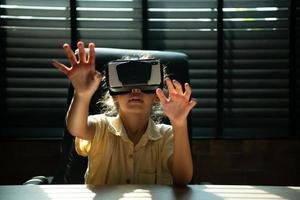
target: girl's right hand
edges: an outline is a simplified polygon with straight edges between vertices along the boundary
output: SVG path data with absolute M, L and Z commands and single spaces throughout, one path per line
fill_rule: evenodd
M 87 58 L 84 47 L 84 43 L 80 41 L 77 45 L 79 52 L 78 59 L 68 44 L 64 44 L 63 46 L 69 60 L 71 64 L 71 67 L 68 67 L 58 61 L 54 60 L 52 64 L 66 75 L 71 82 L 74 88 L 74 93 L 77 95 L 81 95 L 91 97 L 95 92 L 97 90 L 102 78 L 101 74 L 95 70 L 95 47 L 94 43 L 89 43 L 89 54 Z

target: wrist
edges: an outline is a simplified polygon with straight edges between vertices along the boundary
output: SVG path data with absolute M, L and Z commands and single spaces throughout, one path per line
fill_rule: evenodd
M 173 128 L 178 128 L 182 129 L 183 128 L 187 128 L 187 119 L 185 118 L 184 120 L 180 121 L 175 120 L 171 120 L 170 122 Z
M 73 98 L 75 98 L 81 101 L 87 102 L 91 102 L 90 101 L 92 97 L 92 95 L 87 94 L 89 93 L 85 93 L 77 92 L 75 89 L 74 91 Z

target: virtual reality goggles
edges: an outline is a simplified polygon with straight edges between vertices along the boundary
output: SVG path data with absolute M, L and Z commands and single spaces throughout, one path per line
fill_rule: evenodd
M 153 59 L 144 59 L 142 60 L 117 60 L 109 62 L 106 68 L 106 81 L 109 91 L 111 95 L 120 94 L 124 93 L 131 92 L 131 90 L 136 88 L 141 89 L 142 92 L 147 93 L 153 93 L 158 87 L 162 87 L 163 79 L 163 72 L 162 67 L 159 60 Z

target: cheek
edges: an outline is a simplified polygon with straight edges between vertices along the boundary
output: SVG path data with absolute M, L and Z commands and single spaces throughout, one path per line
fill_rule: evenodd
M 158 98 L 155 97 L 157 96 L 152 96 L 152 95 L 148 98 L 147 99 L 147 103 L 150 105 L 152 105 L 156 103 L 158 99 L 159 102 Z
M 124 101 L 121 97 L 117 97 L 119 98 L 116 98 L 114 102 L 115 102 L 115 104 L 119 106 L 119 105 L 123 103 Z

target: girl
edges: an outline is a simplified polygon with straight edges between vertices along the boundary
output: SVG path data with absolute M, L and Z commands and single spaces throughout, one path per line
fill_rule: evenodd
M 69 131 L 75 138 L 76 151 L 81 155 L 88 156 L 88 166 L 85 177 L 85 183 L 94 186 L 109 184 L 167 184 L 186 185 L 191 181 L 193 173 L 193 165 L 188 137 L 187 120 L 187 116 L 196 103 L 194 99 L 190 100 L 191 92 L 190 86 L 186 83 L 184 93 L 181 84 L 174 80 L 166 79 L 166 83 L 169 93 L 168 98 L 159 87 L 154 93 L 143 93 L 138 87 L 125 94 L 114 95 L 113 99 L 118 111 L 118 116 L 110 117 L 103 114 L 88 116 L 89 105 L 91 98 L 98 87 L 102 79 L 102 75 L 95 70 L 95 44 L 89 43 L 89 54 L 86 58 L 83 42 L 78 42 L 79 57 L 78 60 L 68 44 L 64 44 L 64 48 L 72 67 L 68 67 L 57 61 L 53 61 L 53 65 L 64 73 L 71 82 L 74 88 L 74 95 L 66 117 L 66 123 Z M 155 124 L 150 117 L 153 104 L 160 101 L 165 114 L 169 118 L 171 125 Z

